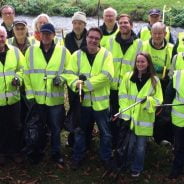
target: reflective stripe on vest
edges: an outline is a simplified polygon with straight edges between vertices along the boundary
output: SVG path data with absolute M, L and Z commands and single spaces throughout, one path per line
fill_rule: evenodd
M 129 115 L 120 113 L 119 118 L 124 119 L 130 119 L 131 117 Z
M 64 70 L 64 73 L 67 74 L 72 74 L 76 75 L 76 73 L 71 70 Z
M 97 97 L 92 97 L 92 100 L 96 102 L 99 101 L 108 100 L 109 98 L 109 96 L 101 96 Z M 84 100 L 90 100 L 91 99 L 90 95 L 84 95 Z
M 176 86 L 175 87 L 178 92 L 180 89 L 180 81 L 181 75 L 181 71 L 177 71 L 176 78 Z
M 135 121 L 133 118 L 133 122 L 135 126 L 148 127 L 152 128 L 153 127 L 153 123 L 149 122 L 145 122 Z
M 30 61 L 30 70 L 26 70 L 25 72 L 26 74 L 37 73 L 44 73 L 46 75 L 57 75 L 55 74 L 60 75 L 64 70 L 64 63 L 66 55 L 66 49 L 64 46 L 62 49 L 61 63 L 58 71 L 47 71 L 44 69 L 34 69 L 34 61 L 33 57 L 34 59 L 33 52 L 34 48 L 32 45 L 30 48 L 30 59 L 29 57 Z
M 78 70 L 80 70 L 81 62 L 81 52 L 83 51 L 79 50 L 77 53 L 77 62 Z M 105 51 L 102 62 L 102 67 L 104 63 L 107 56 L 108 56 L 108 52 L 106 49 Z M 87 76 L 88 74 L 90 78 L 90 74 L 87 73 Z
M 13 92 L 8 92 L 6 93 L 6 97 L 11 97 L 19 95 L 19 91 L 11 91 Z
M 172 114 L 173 114 L 181 118 L 184 118 L 184 114 L 176 111 L 176 110 L 172 108 Z
M 140 101 L 144 99 L 145 98 L 137 98 L 137 96 L 133 95 L 123 94 L 125 95 L 119 95 L 119 99 L 123 99 L 126 98 L 130 100 L 135 100 L 133 101 L 137 100 L 135 101 Z
M 5 93 L 1 93 L 3 94 L 0 94 L 0 98 L 4 98 L 2 99 L 6 98 L 6 97 Z
M 64 93 L 62 92 L 51 92 L 51 93 L 43 91 L 39 91 L 30 90 L 26 91 L 26 94 L 29 95 L 31 95 L 43 96 L 50 97 L 60 97 L 64 95 Z
M 121 83 L 122 79 L 117 78 L 113 78 L 112 82 L 113 81 L 114 82 Z
M 177 92 L 176 94 L 176 98 L 175 99 L 180 103 L 184 103 L 184 98 L 180 97 L 179 96 Z
M 110 74 L 110 73 L 106 71 L 102 71 L 103 74 L 106 75 L 109 80 L 109 81 L 113 81 L 113 79 Z
M 1 77 L 4 76 L 2 77 L 7 76 L 13 76 L 11 75 L 15 76 L 15 71 L 6 71 L 4 72 L 0 72 L 0 77 Z

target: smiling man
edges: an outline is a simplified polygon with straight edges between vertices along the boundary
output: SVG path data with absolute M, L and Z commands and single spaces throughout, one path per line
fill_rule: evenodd
M 41 34 L 41 40 L 40 45 L 35 45 L 28 48 L 25 55 L 26 59 L 25 74 L 25 84 L 26 96 L 30 104 L 36 103 L 39 110 L 39 114 L 42 122 L 49 124 L 51 135 L 51 156 L 54 161 L 58 164 L 64 165 L 64 162 L 61 154 L 60 131 L 61 133 L 62 124 L 65 116 L 64 101 L 64 84 L 65 82 L 62 76 L 65 67 L 67 62 L 69 61 L 70 55 L 69 51 L 64 47 L 54 43 L 55 29 L 53 25 L 49 23 L 42 25 L 40 30 Z M 42 156 L 42 152 L 37 152 L 37 158 Z
M 7 33 L 4 27 L 0 25 L 0 115 L 1 119 L 0 128 L 0 165 L 4 165 L 6 161 L 6 155 L 13 159 L 17 162 L 21 162 L 22 160 L 20 156 L 20 142 L 21 133 L 20 110 L 20 88 L 22 85 L 23 72 L 23 68 L 24 58 L 20 51 L 15 47 L 7 45 L 6 42 Z
M 103 36 L 101 40 L 100 45 L 105 47 L 106 43 L 111 36 L 115 35 L 118 31 L 118 26 L 116 21 L 117 15 L 117 11 L 114 9 L 110 7 L 106 9 L 105 8 L 103 14 L 103 18 L 104 22 L 103 25 L 100 26 L 101 31 L 102 29 L 103 35 Z
M 170 67 L 171 61 L 172 56 L 173 44 L 167 42 L 165 38 L 166 32 L 166 25 L 160 22 L 156 22 L 156 23 L 152 25 L 151 32 L 151 38 L 147 41 L 143 42 L 143 50 L 151 55 L 154 66 L 155 69 L 157 74 L 161 80 L 161 83 L 163 91 L 165 90 L 169 80 L 168 75 L 168 71 Z
M 13 31 L 14 33 L 14 37 L 9 38 L 8 40 L 8 44 L 10 44 L 19 48 L 22 53 L 25 54 L 25 53 L 27 49 L 31 44 L 31 42 L 28 37 L 28 33 L 27 22 L 23 20 L 18 20 L 14 21 Z
M 123 77 L 126 72 L 132 71 L 134 64 L 135 58 L 138 52 L 141 50 L 142 46 L 142 41 L 139 39 L 137 39 L 136 35 L 133 31 L 133 24 L 132 20 L 130 16 L 126 14 L 121 14 L 118 19 L 119 31 L 115 37 L 111 37 L 108 42 L 107 41 L 106 48 L 111 52 L 113 56 L 114 72 L 114 77 L 112 82 L 111 83 L 111 88 L 110 103 L 111 113 L 112 115 L 116 114 L 119 110 L 118 99 L 118 92 L 119 86 Z M 113 138 L 113 142 L 114 148 L 116 147 L 118 136 L 118 132 L 119 128 L 117 127 L 117 123 L 112 122 L 111 125 L 112 132 Z
M 87 33 L 87 46 L 77 51 L 72 54 L 70 62 L 66 69 L 66 75 L 68 86 L 75 92 L 79 91 L 81 87 L 84 93 L 84 97 L 82 102 L 80 111 L 81 111 L 79 127 L 78 126 L 75 132 L 75 140 L 73 148 L 73 160 L 72 165 L 73 169 L 77 169 L 79 167 L 85 156 L 87 146 L 86 137 L 86 132 L 88 132 L 88 127 L 92 120 L 96 122 L 100 132 L 100 156 L 106 168 L 110 165 L 111 151 L 111 134 L 109 126 L 109 111 L 108 113 L 109 105 L 110 83 L 111 79 L 112 80 L 114 72 L 111 53 L 102 47 L 100 49 L 100 41 L 102 37 L 102 31 L 98 28 L 91 28 Z M 81 76 L 84 76 L 82 81 Z
M 149 9 L 148 16 L 148 23 L 149 21 L 148 25 L 143 27 L 138 34 L 138 38 L 139 36 L 142 41 L 144 41 L 149 40 L 151 37 L 151 29 L 153 24 L 157 22 L 161 22 L 162 20 L 162 16 L 161 16 L 162 14 L 160 10 L 158 9 L 151 9 L 150 11 Z M 166 27 L 166 32 L 165 37 L 168 42 L 173 43 L 174 43 L 173 37 L 170 31 L 170 28 L 168 27 Z
M 8 5 L 3 5 L 5 6 L 2 6 L 0 10 L 3 21 L 4 22 L 0 25 L 4 26 L 7 32 L 7 38 L 13 37 L 13 24 L 15 16 L 15 10 L 12 6 Z

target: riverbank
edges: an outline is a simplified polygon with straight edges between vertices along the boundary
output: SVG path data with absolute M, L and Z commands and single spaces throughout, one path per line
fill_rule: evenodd
M 84 11 L 89 16 L 95 16 L 99 15 L 101 16 L 104 9 L 110 6 L 117 10 L 118 14 L 123 13 L 127 13 L 131 15 L 135 21 L 147 21 L 147 13 L 149 9 L 154 8 L 158 8 L 162 10 L 165 4 L 166 6 L 165 21 L 169 25 L 176 26 L 180 26 L 180 27 L 184 26 L 184 0 L 166 0 L 162 1 L 158 0 L 153 0 L 155 1 L 150 0 L 144 1 L 146 0 L 92 0 L 94 1 L 88 0 L 45 0 L 41 1 L 33 0 L 4 0 L 0 2 L 0 6 L 6 4 L 10 4 L 14 7 L 16 7 L 16 14 L 33 15 L 37 15 L 43 12 L 53 16 L 53 15 L 66 16 L 72 16 L 74 12 L 79 11 Z
M 56 29 L 56 32 L 58 36 L 62 36 L 62 30 L 64 31 L 64 35 L 72 30 L 72 22 L 71 17 L 55 16 L 51 16 L 52 23 L 53 23 Z M 28 27 L 30 35 L 32 34 L 32 23 L 33 19 L 37 16 L 18 15 L 17 17 L 16 15 L 16 20 L 24 20 L 28 23 Z M 98 26 L 98 21 L 97 17 L 87 17 L 87 29 L 89 29 L 91 27 Z M 146 22 L 138 21 L 134 21 L 133 26 L 133 31 L 134 29 L 135 33 L 139 33 L 138 32 L 143 26 L 147 24 Z M 183 28 L 179 27 L 171 27 L 171 31 L 175 38 L 176 38 L 179 32 L 183 32 L 184 30 Z M 100 19 L 100 25 L 104 22 L 102 21 L 104 20 Z M 0 22 L 1 24 L 2 20 L 0 17 Z

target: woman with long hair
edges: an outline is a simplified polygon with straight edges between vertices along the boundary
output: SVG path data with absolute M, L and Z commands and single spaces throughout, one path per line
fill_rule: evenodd
M 132 177 L 138 177 L 143 170 L 146 144 L 148 137 L 153 136 L 153 124 L 155 120 L 155 110 L 156 110 L 155 106 L 162 103 L 163 99 L 162 91 L 160 82 L 155 72 L 151 58 L 151 56 L 147 53 L 142 52 L 137 54 L 133 71 L 125 74 L 121 83 L 119 90 L 120 119 L 123 119 L 122 124 L 124 123 L 129 125 L 131 130 L 129 139 L 128 144 L 128 163 L 130 164 L 130 168 Z M 122 111 L 136 102 L 141 102 L 124 112 Z

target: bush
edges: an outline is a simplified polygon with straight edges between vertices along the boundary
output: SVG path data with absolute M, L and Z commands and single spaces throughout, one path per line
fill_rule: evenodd
M 174 8 L 172 7 L 171 11 L 167 13 L 166 12 L 165 19 L 165 23 L 169 25 L 174 26 L 184 27 L 184 10 L 181 6 L 181 8 Z
M 72 7 L 65 7 L 63 10 L 63 15 L 67 17 L 72 16 L 75 12 L 80 11 L 81 11 L 80 7 L 74 6 Z

